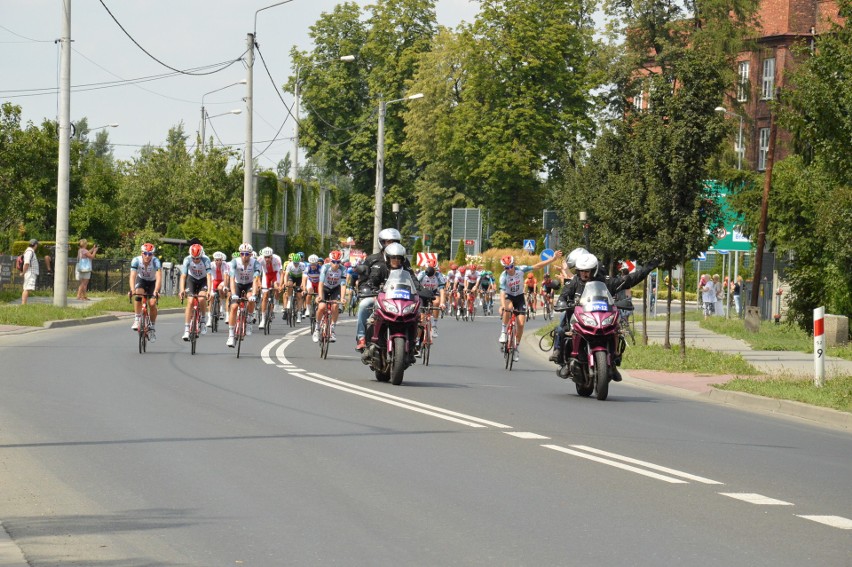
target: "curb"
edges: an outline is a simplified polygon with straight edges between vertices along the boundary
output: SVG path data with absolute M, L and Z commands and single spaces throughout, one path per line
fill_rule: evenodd
M 0 332 L 0 336 L 24 334 L 44 330 L 66 328 L 78 326 L 111 322 L 129 318 L 133 316 L 132 311 L 127 313 L 117 314 L 101 315 L 85 318 L 48 321 L 44 323 L 42 327 L 34 327 L 22 326 L 12 330 Z M 183 313 L 185 308 L 167 308 L 158 310 L 159 315 L 166 315 Z
M 0 565 L 7 567 L 28 567 L 29 563 L 26 560 L 19 546 L 14 541 L 8 533 L 4 525 L 0 521 Z

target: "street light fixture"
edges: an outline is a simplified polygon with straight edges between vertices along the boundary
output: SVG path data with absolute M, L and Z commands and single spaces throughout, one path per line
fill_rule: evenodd
M 387 101 L 380 99 L 379 107 L 378 128 L 375 200 L 373 246 L 373 253 L 379 252 L 378 235 L 382 229 L 383 213 L 383 196 L 384 190 L 383 186 L 384 164 L 384 125 L 387 105 L 397 102 L 421 99 L 425 95 L 422 93 L 416 93 L 411 95 L 404 97 Z
M 300 104 L 300 76 L 301 70 L 305 67 L 321 65 L 334 61 L 351 62 L 355 60 L 355 55 L 345 55 L 337 58 L 333 58 L 315 62 L 310 62 L 304 65 L 298 65 L 296 69 L 296 79 L 294 85 L 294 103 L 293 107 L 294 113 L 294 124 L 292 174 L 291 178 L 296 186 L 296 224 L 299 225 L 301 214 L 301 185 L 296 183 L 298 175 L 299 137 L 300 115 L 299 116 Z
M 201 146 L 202 152 L 206 142 L 205 140 L 206 120 L 210 118 L 206 111 L 204 104 L 204 98 L 208 95 L 228 88 L 237 85 L 243 85 L 247 83 L 245 78 L 235 82 L 220 88 L 208 92 L 203 94 L 201 100 L 201 125 L 200 130 Z M 231 111 L 230 113 L 238 114 L 240 113 Z
M 739 118 L 739 128 L 737 150 L 738 159 L 737 166 L 738 171 L 742 169 L 742 159 L 744 151 L 743 140 L 743 116 L 728 110 L 724 106 L 719 106 L 714 109 L 716 113 L 720 113 Z
M 89 128 L 89 132 L 91 132 L 97 130 L 108 128 L 115 128 L 119 126 L 119 124 L 117 123 L 111 123 L 105 125 L 93 128 Z
M 579 211 L 579 219 L 583 226 L 583 230 L 584 242 L 586 250 L 590 250 L 590 237 L 589 232 L 590 226 L 588 220 L 587 211 Z
M 399 203 L 393 203 L 392 206 L 392 211 L 395 216 L 396 223 L 396 227 L 398 231 L 401 230 L 400 221 L 400 207 Z

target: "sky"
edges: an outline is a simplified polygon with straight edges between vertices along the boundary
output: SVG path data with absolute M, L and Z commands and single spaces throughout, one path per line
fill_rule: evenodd
M 120 126 L 108 129 L 116 158 L 129 160 L 144 144 L 163 145 L 169 129 L 182 121 L 191 145 L 200 126 L 202 96 L 208 116 L 207 137 L 215 133 L 224 144 L 238 144 L 240 152 L 246 138 L 245 85 L 231 85 L 247 77 L 245 67 L 240 61 L 219 73 L 203 76 L 177 75 L 138 84 L 83 90 L 78 86 L 161 75 L 173 72 L 147 55 L 129 39 L 98 0 L 65 0 L 71 3 L 71 38 L 71 122 L 87 117 L 90 129 L 115 123 Z M 270 0 L 103 0 L 115 18 L 144 49 L 170 67 L 183 70 L 237 59 L 246 49 L 246 35 L 252 31 L 257 11 L 277 2 Z M 22 107 L 23 122 L 41 123 L 44 118 L 57 119 L 58 107 L 59 50 L 55 40 L 61 36 L 64 0 L 0 0 L 0 102 L 11 102 Z M 291 73 L 289 51 L 294 45 L 305 52 L 312 49 L 308 30 L 324 12 L 332 11 L 338 0 L 295 0 L 257 13 L 256 39 L 278 89 Z M 287 113 L 257 55 L 254 70 L 254 155 L 262 169 L 273 168 L 292 148 L 293 122 L 289 119 L 276 137 Z M 477 0 L 436 0 L 438 24 L 454 28 L 463 21 L 472 22 L 478 11 Z M 242 114 L 215 116 L 240 107 Z M 292 105 L 292 94 L 281 92 L 285 102 Z M 374 2 L 355 0 L 362 7 Z M 28 97 L 34 91 L 47 93 Z

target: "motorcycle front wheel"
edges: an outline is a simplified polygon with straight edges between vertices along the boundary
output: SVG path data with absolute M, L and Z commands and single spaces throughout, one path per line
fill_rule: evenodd
M 608 395 L 609 375 L 609 368 L 607 362 L 607 352 L 603 350 L 594 352 L 594 357 L 595 367 L 594 365 L 596 398 L 601 401 L 606 400 Z
M 393 349 L 391 353 L 390 374 L 392 385 L 401 385 L 404 376 L 406 352 L 405 347 L 405 337 L 393 337 Z

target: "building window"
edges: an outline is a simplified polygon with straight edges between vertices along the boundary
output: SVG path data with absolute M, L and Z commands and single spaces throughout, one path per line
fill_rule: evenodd
M 763 61 L 762 85 L 761 96 L 761 100 L 771 100 L 774 98 L 775 80 L 775 59 L 774 57 L 768 58 Z
M 633 104 L 635 108 L 640 111 L 643 110 L 644 94 L 641 89 L 635 96 L 633 100 Z
M 749 75 L 750 69 L 750 61 L 740 61 L 738 64 L 738 74 L 737 97 L 737 102 L 744 102 L 748 100 L 748 96 L 750 89 Z
M 769 146 L 770 128 L 761 128 L 759 131 L 759 143 L 758 166 L 758 171 L 764 171 L 766 168 L 766 163 Z

